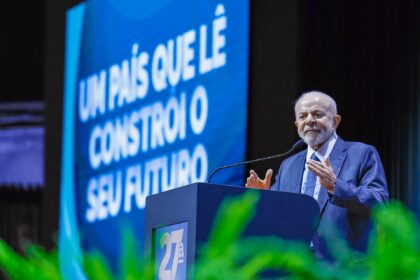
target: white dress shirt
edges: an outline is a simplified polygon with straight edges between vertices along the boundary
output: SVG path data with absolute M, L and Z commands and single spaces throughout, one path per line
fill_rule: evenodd
M 320 148 L 316 151 L 313 149 L 308 145 L 306 158 L 306 162 L 305 163 L 310 159 L 314 152 L 316 155 L 323 164 L 326 158 L 328 158 L 336 142 L 337 138 L 337 136 L 335 132 Z M 304 193 L 305 191 L 306 184 L 308 172 L 309 170 L 306 163 L 305 164 L 301 188 L 301 193 Z M 321 185 L 319 181 L 319 177 L 317 177 L 316 186 L 315 184 L 314 194 L 313 196 L 315 200 L 317 200 L 320 192 Z

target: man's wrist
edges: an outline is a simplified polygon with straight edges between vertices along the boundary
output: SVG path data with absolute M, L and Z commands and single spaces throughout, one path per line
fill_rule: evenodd
M 334 193 L 334 192 L 336 184 L 336 179 L 333 180 L 335 181 L 331 184 L 329 189 L 327 190 L 329 194 L 330 193 L 332 196 Z

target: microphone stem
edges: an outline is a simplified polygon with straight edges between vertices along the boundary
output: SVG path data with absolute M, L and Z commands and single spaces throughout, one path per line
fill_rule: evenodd
M 212 172 L 208 178 L 207 183 L 210 183 L 212 177 L 220 170 L 227 168 L 235 167 L 237 166 L 244 165 L 261 161 L 273 159 L 286 156 L 290 154 L 290 153 L 294 151 L 295 147 L 292 147 L 290 150 L 285 153 L 258 159 L 246 161 L 224 166 L 219 167 Z

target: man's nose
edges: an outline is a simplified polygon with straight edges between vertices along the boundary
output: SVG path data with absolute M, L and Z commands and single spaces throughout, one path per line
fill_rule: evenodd
M 312 114 L 308 114 L 305 119 L 305 123 L 307 124 L 311 124 L 315 123 L 315 119 L 313 115 Z

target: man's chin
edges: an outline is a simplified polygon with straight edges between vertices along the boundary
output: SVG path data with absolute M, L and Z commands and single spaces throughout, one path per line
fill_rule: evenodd
M 309 137 L 303 137 L 302 139 L 307 145 L 312 147 L 314 144 L 314 140 L 312 139 L 307 138 Z
M 323 143 L 322 139 L 318 136 L 320 135 L 316 135 L 315 137 L 307 136 L 303 137 L 304 142 L 309 146 L 313 148 L 317 146 L 318 146 Z
M 308 131 L 303 133 L 299 133 L 300 136 L 303 141 L 309 146 L 314 149 L 316 149 L 323 145 L 333 134 L 334 132 L 332 129 L 330 130 L 318 132 L 314 131 Z

